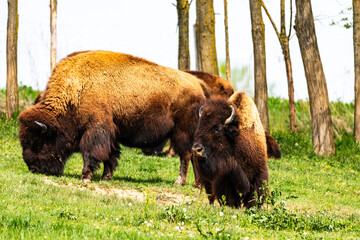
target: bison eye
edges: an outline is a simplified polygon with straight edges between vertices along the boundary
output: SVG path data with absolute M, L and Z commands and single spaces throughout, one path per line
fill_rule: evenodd
M 223 128 L 223 126 L 221 125 L 217 125 L 219 126 L 214 126 L 213 129 L 216 134 L 218 134 L 222 132 Z

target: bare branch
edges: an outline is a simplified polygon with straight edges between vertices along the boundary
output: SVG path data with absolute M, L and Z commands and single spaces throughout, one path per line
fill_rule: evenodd
M 288 39 L 290 39 L 292 27 L 292 13 L 293 15 L 292 8 L 293 8 L 292 5 L 293 7 L 292 2 L 294 1 L 290 0 L 290 26 L 288 35 Z
M 261 5 L 269 19 L 277 35 L 280 42 L 281 45 L 281 37 L 279 32 L 276 26 L 276 25 L 273 20 L 264 3 L 262 0 L 259 1 L 261 1 Z

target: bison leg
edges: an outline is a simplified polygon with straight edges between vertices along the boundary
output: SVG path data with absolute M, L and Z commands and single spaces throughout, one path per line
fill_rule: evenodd
M 214 191 L 213 191 L 211 182 L 205 181 L 204 180 L 203 185 L 204 186 L 207 196 L 208 194 L 208 199 L 210 204 L 213 204 L 215 199 L 215 196 Z
M 99 168 L 99 164 L 97 161 L 91 154 L 85 153 L 84 155 L 83 153 L 84 164 L 82 172 L 82 180 L 85 182 L 91 182 L 92 176 L 94 171 L 95 171 Z
M 194 162 L 192 159 L 192 155 L 191 151 L 192 147 L 192 143 L 190 142 L 189 142 L 188 138 L 181 139 L 179 138 L 178 138 L 170 140 L 174 143 L 174 148 L 177 153 L 179 154 L 180 158 L 180 171 L 176 181 L 175 184 L 180 185 L 185 185 L 189 166 L 190 160 L 192 161 L 193 167 L 195 180 L 195 184 L 194 186 L 199 188 L 201 186 L 198 167 L 195 160 Z M 181 134 L 175 134 L 173 135 L 178 136 Z
M 176 181 L 175 182 L 176 185 L 185 185 L 186 181 L 187 175 L 188 170 L 191 156 L 191 154 L 190 152 L 186 152 L 178 155 L 180 155 L 180 171 Z
M 262 198 L 266 197 L 266 189 L 263 188 L 267 186 L 268 179 L 268 175 L 267 171 L 262 173 L 261 173 L 255 181 L 251 186 L 251 189 L 249 193 L 244 196 L 244 200 L 243 201 L 244 205 L 246 208 L 250 208 L 257 205 L 263 205 L 261 204 L 263 203 L 258 201 L 260 197 Z M 255 196 L 255 191 L 257 196 L 256 198 Z
M 200 180 L 199 169 L 198 171 L 198 166 L 196 163 L 196 161 L 193 161 L 191 157 L 193 155 L 188 151 L 184 152 L 186 153 L 179 153 L 180 157 L 180 170 L 179 174 L 175 183 L 177 185 L 185 185 L 190 161 L 190 158 L 193 166 L 193 167 L 195 182 L 194 186 L 198 188 L 200 188 L 201 184 L 199 178 Z
M 95 172 L 99 167 L 99 162 L 107 162 L 105 169 L 105 176 L 109 170 L 113 170 L 112 168 L 117 166 L 114 163 L 114 156 L 116 156 L 116 153 L 112 153 L 112 149 L 115 147 L 114 142 L 115 137 L 111 130 L 101 126 L 96 126 L 94 127 L 89 127 L 84 133 L 80 142 L 80 151 L 82 154 L 84 162 L 84 168 L 83 166 L 82 177 L 83 181 L 87 182 L 91 181 L 94 170 Z
M 166 157 L 173 157 L 177 154 L 176 153 L 174 149 L 174 147 L 171 141 L 170 144 L 170 145 L 168 153 L 167 152 Z
M 118 159 L 120 155 L 120 149 L 117 144 L 117 147 L 114 149 L 113 150 L 110 156 L 108 161 L 104 161 L 104 169 L 103 174 L 101 179 L 107 181 L 112 179 L 113 173 L 116 168 L 118 165 Z
M 231 176 L 224 176 L 217 179 L 214 183 L 214 188 L 216 197 L 220 204 L 220 205 L 224 205 L 237 208 L 241 206 L 241 198 L 238 192 L 237 191 L 233 181 L 232 182 Z

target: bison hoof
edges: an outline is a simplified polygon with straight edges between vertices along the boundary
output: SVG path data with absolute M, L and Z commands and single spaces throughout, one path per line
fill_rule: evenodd
M 85 183 L 90 183 L 92 181 L 89 179 L 85 179 L 87 178 L 81 180 Z
M 110 174 L 108 174 L 104 176 L 103 175 L 101 179 L 104 181 L 108 181 L 112 179 L 112 175 Z
M 184 179 L 179 175 L 177 179 L 174 184 L 177 185 L 183 185 L 181 186 L 185 185 L 186 179 Z

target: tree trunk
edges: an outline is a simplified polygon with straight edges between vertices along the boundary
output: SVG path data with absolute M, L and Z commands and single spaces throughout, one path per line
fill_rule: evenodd
M 268 102 L 267 104 L 268 95 L 267 92 L 266 69 L 266 63 L 265 40 L 265 28 L 262 17 L 261 6 L 262 0 L 249 0 L 250 4 L 251 21 L 252 29 L 253 48 L 254 60 L 254 68 L 255 90 L 255 103 L 258 109 L 263 126 L 266 131 L 269 131 Z
M 354 55 L 354 60 L 355 82 L 355 101 L 354 122 L 354 136 L 356 141 L 359 142 L 360 140 L 360 0 L 354 0 L 352 1 L 353 7 L 353 33 Z
M 51 51 L 50 55 L 51 61 L 51 70 L 52 72 L 56 65 L 56 29 L 57 11 L 57 0 L 50 0 L 50 22 L 51 40 Z
M 330 107 L 329 102 L 326 81 L 318 48 L 315 30 L 314 20 L 310 0 L 296 0 L 296 5 L 295 28 L 298 39 L 304 67 L 309 94 L 312 126 L 312 140 L 315 153 L 319 155 L 331 155 L 336 153 Z
M 215 19 L 213 5 L 213 0 L 196 0 L 196 34 L 198 46 L 197 53 L 198 51 L 198 70 L 210 73 L 210 74 L 219 75 L 217 58 L 215 36 Z
M 229 48 L 229 44 L 228 27 L 228 22 L 227 5 L 227 0 L 224 0 L 224 17 L 225 33 L 225 37 L 226 55 L 226 73 L 227 79 L 231 84 L 230 63 Z
M 18 29 L 18 0 L 8 0 L 8 11 L 7 34 L 7 74 L 6 97 L 6 116 L 9 120 L 13 115 L 19 108 L 19 98 L 17 78 L 17 51 Z
M 188 1 L 189 0 L 177 0 L 178 25 L 179 27 L 179 39 L 178 60 L 178 69 L 181 70 L 189 70 L 190 68 L 190 63 L 189 42 L 189 11 L 190 5 Z
M 286 35 L 286 29 L 285 24 L 286 26 L 285 17 L 285 0 L 281 0 L 280 5 L 281 24 L 280 35 L 280 41 L 284 57 L 285 64 L 286 68 L 288 85 L 289 109 L 290 129 L 292 132 L 296 132 L 296 112 L 295 108 L 294 91 L 293 81 L 292 68 L 291 58 L 290 57 L 289 40 L 291 32 L 292 14 L 291 12 L 290 16 L 291 14 L 290 21 L 290 28 L 289 33 L 290 34 Z M 292 13 L 292 0 L 290 0 L 291 10 L 290 10 Z
M 288 38 L 287 37 L 285 41 L 282 45 L 282 49 L 284 57 L 286 69 L 288 85 L 289 108 L 290 129 L 292 132 L 296 132 L 296 113 L 294 95 L 293 77 L 292 70 L 292 62 L 291 62 L 289 46 Z

